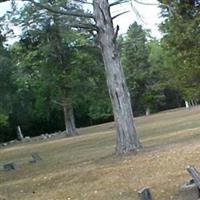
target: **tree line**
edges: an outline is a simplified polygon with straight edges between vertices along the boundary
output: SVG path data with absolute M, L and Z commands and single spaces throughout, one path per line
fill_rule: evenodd
M 123 86 L 123 77 L 108 76 L 110 68 L 104 69 L 104 65 L 108 65 L 113 62 L 112 66 L 117 65 L 116 56 L 119 55 L 123 68 L 130 95 L 134 115 L 137 116 L 172 108 L 183 106 L 185 100 L 196 105 L 199 101 L 199 45 L 198 45 L 200 33 L 197 25 L 200 19 L 198 7 L 187 3 L 174 2 L 170 9 L 168 3 L 162 2 L 162 14 L 166 20 L 159 26 L 165 35 L 160 41 L 150 37 L 150 32 L 135 22 L 131 24 L 126 34 L 117 37 L 118 27 L 112 33 L 113 29 L 108 29 L 113 50 L 108 49 L 107 53 L 111 53 L 110 58 L 103 54 L 106 37 L 95 33 L 96 26 L 91 26 L 91 17 L 85 18 L 80 22 L 79 16 L 63 16 L 59 13 L 51 12 L 49 8 L 57 9 L 64 5 L 62 1 L 48 1 L 48 9 L 41 7 L 33 6 L 33 2 L 25 4 L 23 8 L 12 13 L 8 13 L 2 18 L 2 22 L 8 19 L 16 25 L 21 27 L 22 33 L 19 40 L 10 46 L 5 46 L 6 39 L 4 22 L 1 24 L 0 55 L 0 131 L 0 141 L 5 141 L 16 137 L 16 128 L 19 124 L 26 135 L 34 136 L 46 132 L 52 132 L 65 129 L 67 136 L 77 135 L 76 127 L 86 126 L 118 119 L 119 115 L 114 115 L 129 103 L 124 103 L 121 109 L 120 89 L 117 85 L 113 88 L 113 84 L 118 84 L 120 78 Z M 71 2 L 67 7 L 68 11 L 81 13 L 85 12 L 80 4 Z M 108 15 L 108 22 L 112 24 Z M 104 29 L 101 34 L 106 34 Z M 112 104 L 116 105 L 114 110 Z

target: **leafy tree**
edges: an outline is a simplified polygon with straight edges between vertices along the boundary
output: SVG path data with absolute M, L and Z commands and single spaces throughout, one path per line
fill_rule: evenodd
M 182 104 L 182 97 L 180 91 L 176 88 L 172 82 L 175 79 L 171 79 L 172 75 L 172 74 L 169 73 L 169 66 L 171 66 L 171 57 L 168 56 L 168 52 L 163 48 L 161 42 L 156 40 L 152 40 L 148 42 L 149 52 L 150 52 L 149 57 L 149 61 L 151 65 L 150 72 L 150 77 L 152 84 L 153 94 L 153 102 L 152 106 L 155 111 L 157 111 L 175 108 L 176 107 L 180 107 Z
M 148 111 L 154 98 L 152 87 L 152 80 L 150 76 L 150 68 L 151 66 L 149 60 L 149 50 L 147 44 L 147 38 L 148 32 L 144 30 L 141 25 L 138 25 L 135 21 L 129 28 L 126 35 L 123 39 L 121 43 L 122 51 L 122 61 L 125 67 L 125 70 L 127 81 L 131 96 L 133 108 L 136 115 L 143 113 L 147 110 Z
M 105 77 L 104 77 L 102 61 L 99 50 L 95 47 L 90 34 L 83 33 L 81 34 L 74 30 L 65 26 L 65 24 L 58 20 L 57 16 L 49 15 L 49 21 L 51 18 L 51 23 L 46 19 L 42 20 L 38 12 L 28 5 L 19 12 L 20 15 L 19 19 L 13 19 L 14 22 L 23 25 L 23 34 L 20 42 L 14 52 L 16 60 L 14 61 L 18 63 L 18 75 L 19 79 L 18 84 L 19 88 L 22 88 L 26 81 L 29 86 L 28 89 L 32 93 L 34 93 L 34 109 L 29 113 L 33 112 L 35 118 L 49 118 L 46 111 L 50 113 L 52 109 L 64 107 L 65 115 L 65 122 L 67 118 L 66 111 L 70 112 L 71 107 L 75 108 L 76 114 L 78 117 L 78 124 L 86 114 L 89 121 L 103 121 L 112 115 L 109 102 L 107 96 L 109 95 L 105 89 Z M 83 114 L 81 108 L 82 104 L 86 104 L 89 106 Z M 39 21 L 36 28 L 34 23 L 28 26 L 29 22 Z M 70 127 L 74 128 L 73 124 L 70 123 L 65 126 Z M 96 91 L 100 89 L 102 91 L 101 95 Z M 35 19 L 35 11 L 39 16 Z M 98 99 L 101 103 L 97 105 L 97 101 Z M 104 112 L 99 113 L 99 108 Z M 99 107 L 103 105 L 103 109 Z M 81 117 L 79 113 L 82 113 Z
M 12 71 L 14 67 L 14 66 L 11 61 L 11 56 L 9 51 L 5 46 L 6 37 L 1 33 L 2 27 L 0 30 L 0 134 L 0 141 L 5 140 L 10 137 L 12 137 L 11 133 L 11 129 L 9 128 L 10 122 L 10 114 L 12 111 L 13 94 L 15 87 L 15 86 L 12 81 Z
M 137 136 L 133 120 L 133 116 L 130 99 L 124 76 L 123 70 L 120 61 L 117 47 L 116 43 L 116 39 L 118 34 L 119 27 L 117 26 L 115 31 L 113 25 L 113 19 L 124 13 L 118 14 L 112 17 L 111 16 L 110 8 L 122 2 L 120 1 L 116 1 L 110 4 L 107 0 L 94 0 L 93 3 L 81 2 L 82 3 L 87 3 L 93 6 L 93 14 L 84 12 L 79 9 L 70 9 L 71 2 L 61 1 L 56 5 L 49 2 L 37 2 L 33 0 L 29 0 L 33 5 L 45 10 L 43 12 L 47 11 L 58 14 L 64 18 L 65 15 L 75 18 L 79 18 L 78 23 L 69 23 L 74 21 L 66 20 L 67 24 L 74 27 L 83 28 L 96 31 L 98 36 L 98 40 L 101 48 L 101 52 L 104 63 L 106 73 L 107 83 L 109 93 L 111 100 L 113 111 L 115 118 L 117 130 L 117 143 L 116 147 L 117 153 L 121 154 L 130 152 L 135 150 L 141 147 L 140 143 Z M 90 23 L 84 23 L 86 18 L 88 19 L 92 19 Z
M 81 40 L 81 34 L 78 34 L 66 27 L 64 27 L 65 25 L 59 18 L 56 14 L 46 12 L 42 12 L 36 8 L 32 7 L 29 4 L 19 12 L 19 17 L 18 15 L 12 20 L 17 23 L 23 27 L 23 34 L 22 39 L 24 44 L 26 44 L 28 49 L 30 53 L 27 58 L 30 62 L 30 59 L 36 59 L 36 69 L 32 69 L 39 71 L 41 80 L 45 86 L 46 90 L 49 86 L 51 93 L 51 101 L 59 106 L 63 107 L 66 131 L 67 135 L 71 136 L 76 134 L 74 117 L 73 110 L 73 83 L 71 75 L 73 70 L 74 64 L 71 64 L 71 58 L 77 53 L 73 45 L 75 46 L 83 40 L 83 36 Z M 57 2 L 51 2 L 52 5 L 56 5 Z M 72 44 L 72 40 L 77 41 Z M 71 9 L 74 9 L 73 4 Z M 37 67 L 40 66 L 40 69 Z
M 121 56 L 125 69 L 128 84 L 131 96 L 135 114 L 137 115 L 145 113 L 148 115 L 150 111 L 154 112 L 158 111 L 173 108 L 181 105 L 181 97 L 180 93 L 177 88 L 173 87 L 170 81 L 169 82 L 168 65 L 170 64 L 168 56 L 166 51 L 164 50 L 159 41 L 155 40 L 147 40 L 148 32 L 142 29 L 142 26 L 135 23 L 130 26 L 126 36 L 120 38 L 120 46 L 122 50 Z
M 162 42 L 165 48 L 168 52 L 168 57 L 171 57 L 171 61 L 172 65 L 168 68 L 170 73 L 174 77 L 170 76 L 175 80 L 173 82 L 175 87 L 179 89 L 183 95 L 184 99 L 188 101 L 189 100 L 194 99 L 195 101 L 199 101 L 199 88 L 200 84 L 199 80 L 200 70 L 199 72 L 200 60 L 198 55 L 199 49 L 200 51 L 198 42 L 196 42 L 200 40 L 200 34 L 199 30 L 198 25 L 200 21 L 199 9 L 193 4 L 186 2 L 179 2 L 181 3 L 174 2 L 171 8 L 171 12 L 164 12 L 168 14 L 166 19 L 162 25 L 161 24 L 161 29 L 164 33 L 163 41 Z

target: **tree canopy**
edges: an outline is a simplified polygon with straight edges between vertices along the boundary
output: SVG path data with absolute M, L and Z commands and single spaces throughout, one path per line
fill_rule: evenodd
M 200 50 L 199 42 L 200 38 L 200 35 L 198 26 L 200 18 L 199 10 L 198 6 L 194 6 L 194 3 L 190 4 L 186 2 L 184 3 L 173 3 L 173 14 L 168 12 L 168 16 L 164 22 L 161 26 L 164 36 L 162 40 L 163 46 L 167 52 L 168 57 L 170 57 L 171 62 L 171 66 L 168 66 L 168 70 L 171 72 L 174 86 L 179 89 L 182 93 L 185 100 L 195 99 L 197 102 L 199 98 L 199 72 L 200 60 L 198 55 Z

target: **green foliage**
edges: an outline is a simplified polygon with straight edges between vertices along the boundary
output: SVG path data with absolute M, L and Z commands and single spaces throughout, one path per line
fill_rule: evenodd
M 131 96 L 134 111 L 137 112 L 144 112 L 147 102 L 149 99 L 147 94 L 148 90 L 148 73 L 150 65 L 148 61 L 148 59 L 149 53 L 146 44 L 147 41 L 146 36 L 147 33 L 142 28 L 142 26 L 138 25 L 135 21 L 129 28 L 127 32 L 127 36 L 125 36 L 121 42 L 120 46 L 122 47 L 122 63 L 123 63 L 126 76 L 127 82 Z
M 20 125 L 25 135 L 35 135 L 47 132 L 64 129 L 64 123 L 62 109 L 63 104 L 74 107 L 77 126 L 84 126 L 90 124 L 107 120 L 112 114 L 111 107 L 107 92 L 103 65 L 101 56 L 99 49 L 95 47 L 95 40 L 92 35 L 79 30 L 68 28 L 66 19 L 57 18 L 58 16 L 47 12 L 43 12 L 27 4 L 24 8 L 20 10 L 16 16 L 10 16 L 13 23 L 22 27 L 22 34 L 19 42 L 16 42 L 10 49 L 12 61 L 15 66 L 8 74 L 11 79 L 12 84 L 15 86 L 13 94 L 12 108 L 9 112 L 8 118 L 2 118 L 2 124 L 4 119 L 8 119 L 10 128 L 14 130 L 13 135 L 15 135 L 15 126 Z
M 130 26 L 126 36 L 124 37 L 120 37 L 119 42 L 121 50 L 121 55 L 123 64 L 125 68 L 125 72 L 131 97 L 132 99 L 132 103 L 135 115 L 144 114 L 146 110 L 150 109 L 152 113 L 153 112 L 160 110 L 168 109 L 176 107 L 181 105 L 182 103 L 180 92 L 178 90 L 172 83 L 169 77 L 172 74 L 169 74 L 169 66 L 171 66 L 171 58 L 169 59 L 168 53 L 162 46 L 159 41 L 155 40 L 147 41 L 148 32 L 142 29 L 142 27 L 136 23 L 135 23 Z
M 87 33 L 83 30 L 69 27 L 69 25 L 72 21 L 70 17 L 64 17 L 42 10 L 35 8 L 28 3 L 14 16 L 9 16 L 10 20 L 17 25 L 22 27 L 22 34 L 20 40 L 9 48 L 5 48 L 3 44 L 6 38 L 0 34 L 0 125 L 0 141 L 15 138 L 16 126 L 20 125 L 25 135 L 34 135 L 64 129 L 64 124 L 62 106 L 64 104 L 74 108 L 76 121 L 77 126 L 84 126 L 107 121 L 113 118 L 112 110 L 106 85 L 105 77 L 102 59 L 100 51 L 96 46 L 96 39 L 94 33 Z M 200 39 L 199 26 L 200 22 L 199 11 L 193 6 L 186 4 L 181 4 L 173 3 L 173 14 L 163 6 L 163 12 L 167 20 L 160 26 L 165 35 L 161 41 L 153 40 L 147 40 L 149 33 L 136 23 L 131 25 L 125 36 L 120 36 L 119 41 L 120 52 L 131 97 L 135 115 L 145 114 L 145 110 L 157 111 L 176 107 L 182 105 L 182 96 L 185 99 L 199 99 L 200 95 L 200 74 L 199 43 Z M 83 12 L 79 4 L 70 4 L 70 9 Z M 56 8 L 65 2 L 63 1 L 51 1 L 51 6 Z M 76 18 L 78 23 L 80 18 Z
M 3 45 L 6 40 L 5 36 L 3 36 L 0 31 L 0 141 L 3 140 L 7 139 L 7 137 L 11 137 L 11 134 L 6 131 L 10 131 L 9 126 L 10 126 L 10 122 L 9 118 L 10 114 L 11 113 L 13 108 L 12 104 L 14 95 L 15 85 L 13 84 L 12 77 L 12 71 L 14 67 L 11 61 L 11 56 L 9 50 Z
M 8 116 L 2 113 L 0 113 L 0 126 L 4 126 L 8 125 Z
M 198 41 L 200 41 L 200 34 L 199 27 L 200 19 L 199 8 L 186 3 L 182 4 L 176 3 L 173 7 L 173 14 L 169 15 L 161 26 L 161 30 L 164 32 L 164 36 L 162 40 L 163 47 L 165 48 L 168 56 L 168 60 L 170 60 L 172 66 L 168 66 L 168 74 L 171 74 L 171 79 L 173 79 L 173 83 L 176 88 L 181 91 L 183 95 L 186 100 L 195 99 L 199 99 L 200 95 L 199 91 L 200 87 L 200 62 L 199 55 L 200 47 Z
M 146 108 L 152 111 L 159 110 L 163 106 L 165 98 L 163 91 L 163 86 L 160 81 L 162 75 L 161 71 L 163 67 L 163 56 L 161 47 L 158 41 L 147 41 L 148 32 L 135 22 L 129 28 L 127 34 L 124 38 L 120 38 L 120 46 L 122 50 L 121 57 L 122 55 L 122 61 L 125 68 L 125 72 L 129 89 L 131 95 L 133 108 L 136 115 L 145 113 Z

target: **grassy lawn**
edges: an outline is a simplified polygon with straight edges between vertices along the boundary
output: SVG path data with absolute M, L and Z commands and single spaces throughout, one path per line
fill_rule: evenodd
M 7 172 L 0 170 L 0 200 L 85 200 L 137 200 L 137 190 L 144 186 L 150 186 L 155 200 L 167 200 L 172 199 L 176 200 L 179 187 L 185 181 L 190 178 L 185 169 L 188 164 L 193 164 L 200 170 L 200 106 L 190 110 L 180 109 L 156 114 L 146 117 L 139 117 L 135 119 L 135 122 L 139 136 L 145 148 L 135 155 L 131 154 L 127 156 L 119 157 L 114 154 L 115 148 L 115 136 L 114 123 L 109 123 L 92 127 L 84 128 L 78 130 L 80 134 L 78 137 L 70 138 L 60 138 L 43 141 L 34 141 L 30 143 L 17 144 L 0 149 L 0 165 L 1 169 L 4 163 L 14 161 L 20 167 L 15 171 L 11 171 Z M 29 164 L 31 152 L 38 152 L 43 159 L 42 161 L 34 164 Z

